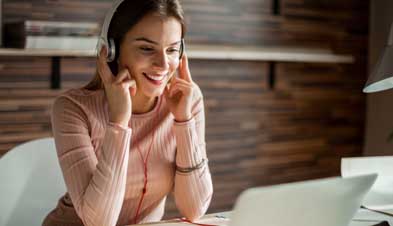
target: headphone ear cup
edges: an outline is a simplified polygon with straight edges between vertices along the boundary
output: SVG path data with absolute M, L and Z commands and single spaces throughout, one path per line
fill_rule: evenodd
M 108 41 L 108 51 L 107 62 L 113 62 L 115 58 L 116 50 L 116 48 L 114 40 L 111 37 Z

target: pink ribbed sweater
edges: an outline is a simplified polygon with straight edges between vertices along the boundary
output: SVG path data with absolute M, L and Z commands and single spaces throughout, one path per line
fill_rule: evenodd
M 209 205 L 213 191 L 211 176 L 207 164 L 202 168 L 190 173 L 180 173 L 175 170 L 175 165 L 182 167 L 189 167 L 194 166 L 206 157 L 205 142 L 205 120 L 202 94 L 198 88 L 193 97 L 192 119 L 186 122 L 178 123 L 170 112 L 163 96 L 159 98 L 153 110 L 143 114 L 132 114 L 128 129 L 109 123 L 108 110 L 108 104 L 103 90 L 91 91 L 83 89 L 73 89 L 56 98 L 52 111 L 52 124 L 59 161 L 67 188 L 67 193 L 59 200 L 59 204 L 45 219 L 43 225 L 47 226 L 72 225 L 103 226 L 125 225 L 134 223 L 137 207 L 141 197 L 144 181 L 144 168 L 138 147 L 145 159 L 149 146 L 153 140 L 152 147 L 147 163 L 147 190 L 141 208 L 137 223 L 158 221 L 163 217 L 166 197 L 170 192 L 174 192 L 175 202 L 181 214 L 192 220 L 200 217 L 205 213 Z

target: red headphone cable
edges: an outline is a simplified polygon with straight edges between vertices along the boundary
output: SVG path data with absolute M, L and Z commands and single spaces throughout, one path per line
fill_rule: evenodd
M 149 146 L 148 152 L 146 156 L 146 159 L 143 158 L 143 155 L 138 145 L 137 148 L 138 152 L 143 163 L 144 169 L 144 186 L 142 190 L 142 195 L 138 205 L 134 221 L 135 224 L 137 224 L 137 222 L 139 215 L 142 203 L 145 195 L 147 191 L 147 185 L 148 181 L 147 172 L 147 161 L 149 157 L 149 156 L 155 136 L 155 132 L 153 132 L 153 136 L 151 142 Z M 159 101 L 159 105 L 157 111 L 156 121 L 158 119 L 158 115 L 161 104 L 161 100 L 157 100 Z

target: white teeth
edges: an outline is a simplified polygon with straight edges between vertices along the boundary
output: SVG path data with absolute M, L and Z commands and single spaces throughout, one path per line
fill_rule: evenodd
M 157 81 L 161 81 L 165 76 L 164 75 L 160 76 L 152 76 L 144 73 L 146 76 L 153 80 Z

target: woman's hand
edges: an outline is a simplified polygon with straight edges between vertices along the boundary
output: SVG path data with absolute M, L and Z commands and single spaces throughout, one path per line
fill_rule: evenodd
M 164 95 L 169 106 L 170 110 L 174 116 L 176 121 L 180 122 L 189 121 L 192 117 L 191 109 L 192 107 L 192 101 L 193 93 L 197 85 L 192 81 L 191 75 L 188 64 L 188 59 L 185 53 L 181 60 L 178 71 L 179 75 L 179 78 L 173 77 L 170 83 L 169 82 L 164 91 Z
M 99 57 L 97 61 L 97 70 L 105 88 L 105 92 L 109 106 L 109 118 L 110 122 L 118 124 L 124 127 L 128 127 L 128 124 L 132 114 L 132 102 L 130 92 L 130 88 L 132 96 L 135 96 L 136 90 L 136 83 L 134 79 L 132 79 L 129 71 L 127 68 L 123 69 L 115 76 L 114 76 L 109 67 L 107 63 L 106 58 L 107 49 L 103 47 L 100 52 Z

